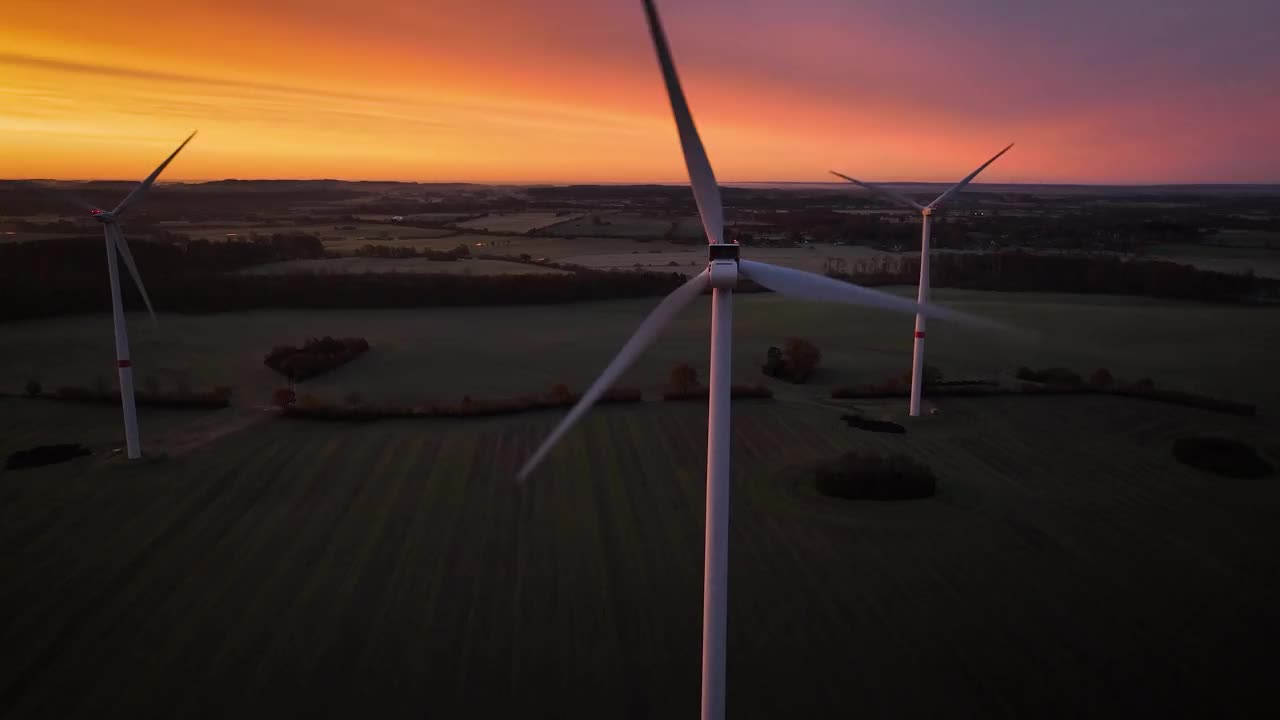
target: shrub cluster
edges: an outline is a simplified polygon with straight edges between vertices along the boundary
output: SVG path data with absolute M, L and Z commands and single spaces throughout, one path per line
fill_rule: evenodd
M 347 421 L 366 421 L 395 418 L 460 418 L 505 415 L 546 409 L 570 407 L 580 399 L 580 394 L 570 393 L 565 385 L 556 385 L 547 395 L 533 395 L 510 398 L 478 399 L 466 396 L 458 403 L 441 403 L 411 407 L 375 404 L 349 403 L 341 405 L 324 403 L 313 396 L 305 396 L 297 402 L 276 403 L 284 416 L 311 419 Z M 602 395 L 597 404 L 633 403 L 642 401 L 643 395 L 637 388 L 611 388 Z M 286 393 L 293 392 L 286 389 L 278 389 L 273 396 L 273 401 L 287 399 Z
M 431 261 L 450 262 L 471 257 L 470 249 L 464 244 L 460 244 L 449 250 L 443 251 L 426 248 L 417 248 L 410 246 L 400 246 L 388 244 L 380 245 L 369 243 L 354 250 L 351 254 L 356 256 L 365 257 L 406 259 L 415 258 L 421 258 Z
M 1083 378 L 1078 374 L 1066 368 L 1057 367 L 1036 371 L 1024 366 L 1019 368 L 1015 375 L 1020 380 L 1031 382 L 1036 382 L 1050 385 L 1076 387 L 1084 384 Z
M 326 336 L 322 338 L 311 338 L 300 348 L 293 346 L 276 346 L 264 357 L 264 364 L 294 381 L 300 381 L 321 374 L 348 362 L 369 349 L 369 343 L 362 337 L 336 339 Z
M 903 454 L 893 454 L 885 456 L 848 452 L 831 462 L 820 465 L 814 471 L 815 482 L 819 491 L 828 496 L 849 499 L 884 500 L 903 500 L 930 497 L 936 493 L 936 478 L 929 467 Z
M 797 337 L 788 337 L 784 344 L 784 348 L 772 347 L 768 349 L 766 362 L 762 367 L 762 372 L 767 376 L 788 379 L 796 383 L 802 383 L 807 381 L 821 360 L 821 352 L 814 344 L 805 339 Z
M 730 389 L 732 399 L 745 398 L 752 398 L 769 399 L 773 397 L 773 391 L 759 382 L 755 384 L 733 384 Z M 670 388 L 663 392 L 662 399 L 668 401 L 699 400 L 706 402 L 709 398 L 709 388 L 700 386 L 683 390 Z
M 1221 302 L 1251 302 L 1260 297 L 1274 297 L 1280 293 L 1280 281 L 1250 274 L 1229 274 L 1166 261 L 1136 260 L 1105 254 L 1070 255 L 1005 251 L 974 253 L 933 253 L 930 257 L 931 282 L 933 287 L 1007 291 L 1026 291 L 1121 294 Z M 827 268 L 827 275 L 865 285 L 890 284 L 914 284 L 919 273 L 919 258 L 900 256 L 889 258 L 880 256 L 855 261 L 850 268 Z
M 1258 454 L 1255 448 L 1246 443 L 1222 437 L 1208 436 L 1193 436 L 1175 439 L 1172 450 L 1173 455 L 1181 462 L 1192 467 L 1224 476 L 1238 478 L 1253 478 L 1269 476 L 1274 470 L 1271 465 Z
M 219 386 L 209 390 L 203 391 L 180 390 L 168 392 L 152 390 L 135 391 L 135 404 L 139 406 L 174 408 L 221 408 L 229 406 L 232 393 L 231 387 Z M 58 388 L 54 394 L 41 396 L 64 401 L 120 405 L 121 401 L 119 391 L 101 384 L 93 388 L 78 386 L 66 386 Z

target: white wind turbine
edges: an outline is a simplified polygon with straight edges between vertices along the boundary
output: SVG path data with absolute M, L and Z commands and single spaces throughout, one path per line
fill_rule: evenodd
M 806 272 L 739 259 L 739 246 L 723 240 L 723 211 L 718 186 L 680 86 L 653 0 L 643 0 L 649 28 L 667 89 L 698 210 L 709 244 L 709 267 L 661 301 L 588 390 L 520 470 L 518 478 L 522 483 L 574 423 L 582 416 L 656 338 L 662 329 L 707 287 L 712 288 L 712 311 L 704 568 L 702 684 L 702 719 L 719 720 L 724 717 L 730 448 L 730 411 L 732 293 L 741 275 L 782 294 L 806 300 L 841 302 L 964 320 L 995 327 L 1000 325 L 939 307 L 925 307 L 909 300 Z
M 982 165 L 955 185 L 948 189 L 928 205 L 922 205 L 905 195 L 881 185 L 861 181 L 834 171 L 830 171 L 835 175 L 866 189 L 907 205 L 919 211 L 922 217 L 922 236 L 920 270 L 918 290 L 918 302 L 924 304 L 928 302 L 930 285 L 930 270 L 929 259 L 932 212 L 945 200 L 962 189 L 987 167 L 1012 147 L 1011 143 Z M 920 416 L 922 384 L 923 358 L 926 323 L 924 314 L 917 312 L 914 335 L 912 376 L 909 411 L 910 416 Z
M 117 221 L 128 208 L 137 203 L 151 187 L 161 173 L 197 133 L 193 132 L 187 139 L 111 211 L 105 211 L 74 195 L 69 196 L 103 225 L 112 302 L 112 310 L 118 374 L 124 421 L 127 457 L 131 459 L 139 459 L 141 454 L 134 393 L 132 366 L 129 349 L 127 329 L 122 302 L 118 268 L 117 254 L 122 258 L 140 293 L 153 322 L 155 318 L 154 310 L 126 240 Z

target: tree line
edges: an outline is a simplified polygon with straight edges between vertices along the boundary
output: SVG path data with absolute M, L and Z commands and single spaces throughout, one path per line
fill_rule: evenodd
M 1015 292 L 1033 291 L 1096 294 L 1117 294 L 1212 302 L 1254 302 L 1280 300 L 1280 280 L 1248 274 L 1222 273 L 1166 261 L 1124 258 L 1113 254 L 1066 255 L 1006 251 L 991 253 L 930 253 L 930 274 L 932 287 Z M 919 281 L 919 256 L 878 256 L 849 262 L 843 270 L 828 266 L 827 275 L 867 285 L 914 285 Z

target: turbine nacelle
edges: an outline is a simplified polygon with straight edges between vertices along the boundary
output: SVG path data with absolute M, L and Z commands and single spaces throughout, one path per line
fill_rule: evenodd
M 922 216 L 929 217 L 933 215 L 935 209 L 931 206 L 927 206 L 921 210 Z
M 739 263 L 740 246 L 736 244 L 724 243 L 709 244 L 709 262 L 708 267 L 710 288 L 731 289 L 737 286 L 739 274 Z
M 96 220 L 102 223 L 106 224 L 114 222 L 116 218 L 113 212 L 104 211 L 99 209 L 90 210 L 90 215 Z

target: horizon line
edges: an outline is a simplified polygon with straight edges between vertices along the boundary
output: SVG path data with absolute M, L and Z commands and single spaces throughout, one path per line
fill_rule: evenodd
M 215 179 L 189 179 L 159 180 L 156 185 L 196 185 L 229 182 L 321 182 L 420 185 L 469 185 L 503 187 L 560 186 L 690 186 L 689 180 L 610 181 L 550 180 L 508 181 L 442 180 L 345 179 L 329 177 L 299 178 L 240 178 L 228 177 Z M 1136 188 L 1151 187 L 1265 187 L 1280 186 L 1280 180 L 1259 182 L 1128 182 L 1047 181 L 973 182 L 967 187 L 996 186 L 1043 186 Z M 851 186 L 847 181 L 805 180 L 721 180 L 716 183 L 721 186 L 742 185 L 829 185 L 835 187 Z M 82 179 L 46 178 L 0 178 L 0 183 L 54 182 L 59 183 L 138 183 L 137 178 L 104 178 Z M 885 180 L 869 181 L 882 185 L 928 185 L 949 186 L 955 183 L 947 181 Z

